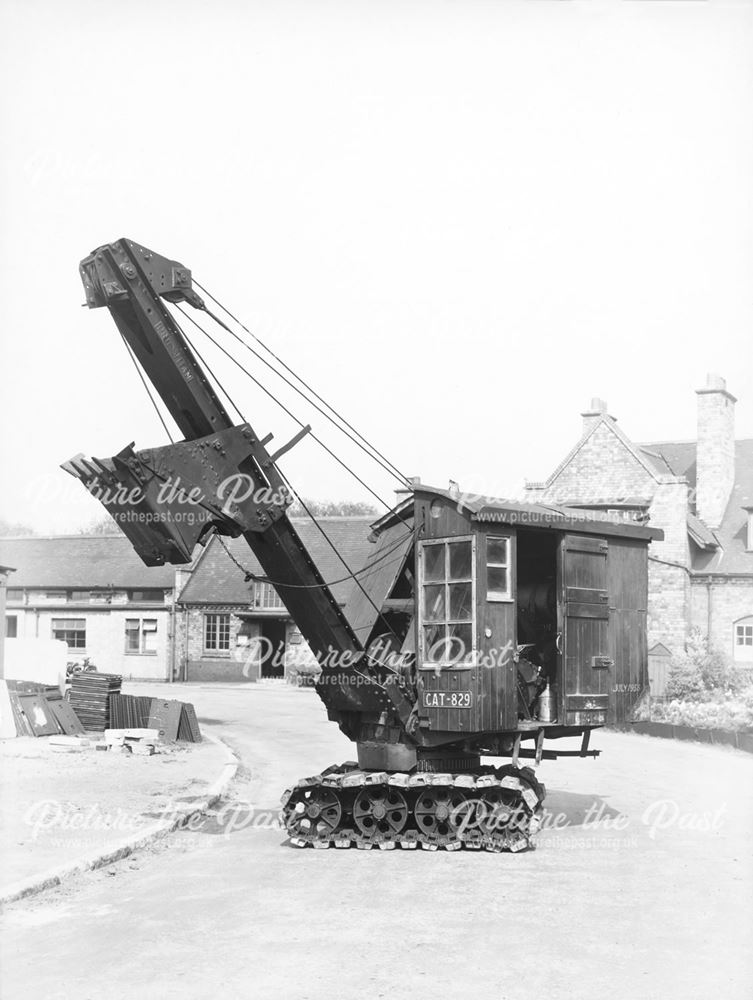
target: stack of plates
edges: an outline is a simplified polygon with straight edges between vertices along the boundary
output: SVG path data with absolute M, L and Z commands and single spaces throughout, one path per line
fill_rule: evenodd
M 110 726 L 109 707 L 108 701 L 110 696 L 119 692 L 122 680 L 121 676 L 94 672 L 82 672 L 73 676 L 69 698 L 71 706 L 86 731 L 102 731 Z

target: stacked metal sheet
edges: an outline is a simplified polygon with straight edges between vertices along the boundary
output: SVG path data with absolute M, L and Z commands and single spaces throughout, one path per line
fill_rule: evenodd
M 4 683 L 7 694 L 7 705 L 10 709 L 16 734 L 23 736 L 44 736 L 67 732 L 59 717 L 58 706 L 68 705 L 61 700 L 61 693 L 58 687 L 35 682 L 15 680 L 11 679 Z
M 158 732 L 161 740 L 168 742 L 182 741 L 201 742 L 202 738 L 195 710 L 193 705 L 175 700 L 111 693 L 109 697 L 109 727 L 115 729 L 128 729 L 151 728 Z
M 178 731 L 178 740 L 182 740 L 192 742 L 201 742 L 202 738 L 198 722 L 193 704 L 183 702 Z
M 82 672 L 75 675 L 72 680 L 69 699 L 73 709 L 86 731 L 102 731 L 110 726 L 109 697 L 120 692 L 122 679 L 120 675 L 107 674 L 96 672 Z
M 194 706 L 190 703 L 186 703 L 175 700 L 166 700 L 154 698 L 152 703 L 148 726 L 159 731 L 160 739 L 166 742 L 184 741 L 193 742 L 201 742 L 202 738 L 195 712 Z
M 149 697 L 128 695 L 114 693 L 109 695 L 110 727 L 115 729 L 142 728 L 148 727 L 149 720 L 153 699 Z

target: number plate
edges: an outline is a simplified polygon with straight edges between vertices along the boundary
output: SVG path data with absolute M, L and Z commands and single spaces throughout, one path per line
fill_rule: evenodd
M 422 699 L 422 707 L 432 709 L 471 709 L 473 702 L 473 694 L 469 691 L 424 691 Z

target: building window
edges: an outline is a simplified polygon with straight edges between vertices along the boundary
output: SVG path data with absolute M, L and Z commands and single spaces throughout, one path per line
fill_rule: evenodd
M 88 603 L 91 598 L 91 594 L 89 590 L 72 590 L 67 592 L 67 598 L 70 602 L 79 603 Z
M 475 575 L 473 571 L 475 550 L 473 537 L 438 541 L 425 541 L 420 544 L 420 584 L 421 598 L 419 612 L 422 668 L 473 665 L 475 653 Z
M 52 638 L 66 642 L 69 649 L 74 649 L 78 650 L 86 648 L 86 619 L 52 619 Z
M 23 600 L 23 589 L 17 588 L 7 588 L 6 593 L 6 600 L 10 603 L 21 603 Z
M 487 556 L 486 565 L 487 587 L 487 601 L 511 601 L 510 546 L 510 538 L 489 536 L 487 540 Z
M 133 603 L 147 603 L 164 604 L 164 591 L 160 589 L 143 589 L 139 590 L 128 590 L 128 600 Z
M 266 582 L 257 582 L 254 587 L 254 607 L 269 610 L 285 610 L 285 607 L 279 595 L 273 586 Z
M 219 652 L 230 651 L 230 614 L 214 613 L 204 615 L 204 649 L 208 652 Z
M 734 623 L 734 661 L 738 664 L 743 664 L 747 666 L 753 666 L 753 616 L 748 616 Z
M 7 638 L 16 638 L 18 633 L 17 630 L 18 620 L 16 615 L 9 616 L 6 616 L 6 630 L 5 634 Z
M 125 626 L 125 652 L 132 654 L 157 654 L 157 619 L 126 619 Z
M 736 627 L 736 635 L 735 640 L 736 646 L 753 646 L 753 624 L 738 624 Z

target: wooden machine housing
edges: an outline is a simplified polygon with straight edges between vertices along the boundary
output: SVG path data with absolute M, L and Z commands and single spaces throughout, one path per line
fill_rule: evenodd
M 649 541 L 662 533 L 636 524 L 586 521 L 573 511 L 527 506 L 466 503 L 441 492 L 417 490 L 413 499 L 417 540 L 415 554 L 416 604 L 415 638 L 419 728 L 425 733 L 473 734 L 548 728 L 551 736 L 564 735 L 562 728 L 584 728 L 628 721 L 647 692 L 647 562 Z M 427 550 L 441 540 L 469 540 L 472 549 L 473 653 L 468 659 L 438 665 L 429 644 L 436 634 L 427 618 Z M 550 722 L 521 717 L 519 697 L 519 648 L 530 636 L 520 635 L 525 597 L 535 587 L 549 589 L 553 620 L 540 636 L 548 658 L 553 708 Z M 489 591 L 490 582 L 506 584 L 507 595 Z M 489 570 L 489 551 L 498 565 Z M 436 553 L 430 554 L 434 566 L 438 561 Z M 543 579 L 530 579 L 538 570 Z

